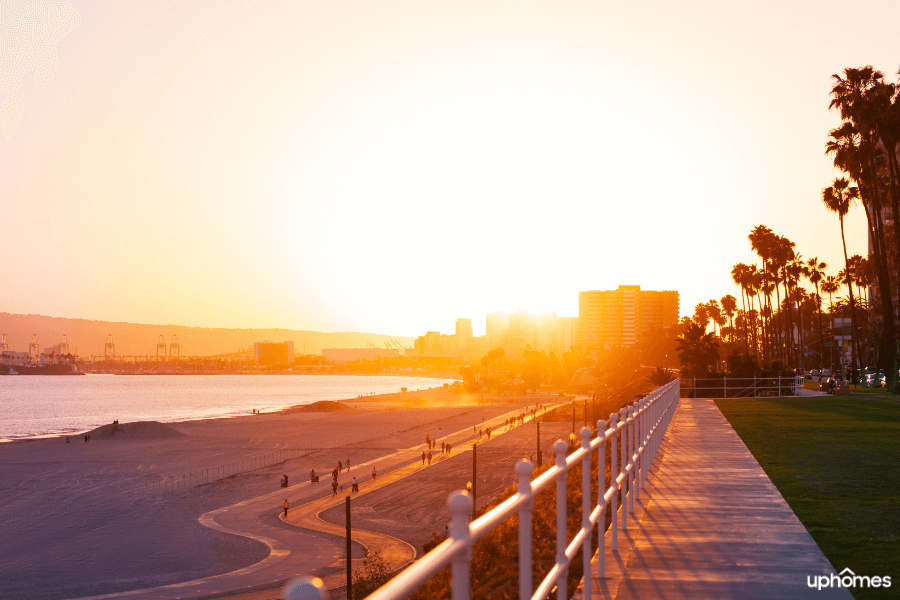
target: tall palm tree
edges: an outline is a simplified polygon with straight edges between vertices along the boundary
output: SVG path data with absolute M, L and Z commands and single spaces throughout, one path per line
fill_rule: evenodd
M 768 284 L 770 272 L 770 259 L 773 253 L 776 249 L 777 237 L 770 228 L 764 225 L 760 224 L 753 229 L 748 236 L 752 249 L 762 259 L 762 270 L 765 282 L 763 292 L 767 307 L 771 305 L 771 288 Z M 763 352 L 764 358 L 768 354 L 767 350 L 769 345 L 769 332 L 770 328 L 767 318 L 763 318 L 763 323 Z
M 739 287 L 741 291 L 741 296 L 743 311 L 745 318 L 741 319 L 744 331 L 744 337 L 745 353 L 749 354 L 749 337 L 747 329 L 747 302 L 745 299 L 748 286 L 749 272 L 749 266 L 743 263 L 737 263 L 733 268 L 731 272 L 732 279 Z
M 856 361 L 858 356 L 856 318 L 856 310 L 852 287 L 852 282 L 846 246 L 844 224 L 844 217 L 848 214 L 850 205 L 858 196 L 858 188 L 851 186 L 845 178 L 836 178 L 832 185 L 822 190 L 822 198 L 826 208 L 838 215 L 840 221 L 843 249 L 845 259 L 846 283 L 848 290 L 851 313 L 851 366 L 854 370 L 858 368 Z M 891 319 L 885 317 L 886 321 Z
M 821 285 L 822 292 L 829 294 L 829 313 L 832 319 L 831 324 L 832 332 L 833 332 L 834 305 L 833 298 L 833 294 L 838 292 L 840 288 L 840 283 L 837 277 L 831 275 L 827 275 Z M 834 338 L 832 333 L 832 342 L 830 353 L 830 367 L 834 372 L 834 352 L 833 348 Z
M 819 284 L 825 275 L 824 271 L 827 267 L 826 262 L 819 262 L 816 256 L 807 260 L 808 277 L 810 282 L 815 286 L 816 292 L 816 296 L 815 300 L 818 315 L 819 333 L 820 331 L 819 342 L 819 351 L 820 358 L 819 367 L 820 373 L 824 366 L 824 341 L 820 291 Z
M 729 322 L 729 327 L 731 332 L 729 342 L 734 343 L 734 325 L 733 318 L 737 309 L 736 298 L 729 294 L 720 299 L 720 304 L 724 313 L 728 318 Z
M 844 76 L 834 75 L 829 108 L 838 110 L 845 124 L 831 132 L 832 141 L 826 147 L 826 152 L 835 154 L 835 165 L 845 171 L 857 184 L 860 198 L 866 206 L 878 268 L 878 278 L 883 314 L 879 362 L 885 372 L 889 389 L 897 391 L 897 355 L 895 315 L 893 307 L 891 276 L 887 256 L 887 236 L 881 212 L 886 200 L 880 188 L 878 161 L 883 158 L 885 138 L 879 134 L 887 132 L 887 139 L 891 140 L 893 108 L 889 101 L 893 88 L 884 83 L 884 74 L 868 66 L 843 69 Z M 893 223 L 900 223 L 900 200 L 896 179 L 887 204 L 891 207 Z M 900 252 L 900 236 L 894 236 L 894 248 Z M 887 158 L 896 158 L 895 153 Z M 888 160 L 896 165 L 896 160 Z

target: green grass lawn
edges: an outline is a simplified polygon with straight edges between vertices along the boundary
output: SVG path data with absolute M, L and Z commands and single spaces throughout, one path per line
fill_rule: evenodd
M 878 576 L 891 575 L 891 589 L 852 590 L 855 599 L 900 596 L 900 399 L 874 390 L 861 390 L 848 396 L 804 398 L 717 400 L 717 404 L 837 571 L 848 567 L 860 575 Z

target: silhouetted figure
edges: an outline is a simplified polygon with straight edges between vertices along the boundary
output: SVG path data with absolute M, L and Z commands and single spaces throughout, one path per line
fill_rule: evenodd
M 312 471 L 311 469 L 310 475 L 311 483 L 318 483 L 319 481 L 319 477 L 318 477 L 313 469 Z
M 375 480 L 377 476 L 377 472 L 375 467 L 373 466 L 372 472 L 372 476 L 373 480 Z
M 332 482 L 333 493 L 333 497 L 337 495 L 338 489 L 338 483 L 336 479 Z
M 284 502 L 283 506 L 284 510 L 284 517 L 286 518 L 288 514 L 289 507 L 289 503 L 287 499 L 285 499 Z
M 429 452 L 427 456 L 427 460 L 429 465 L 431 464 L 432 460 L 432 453 Z
M 426 459 L 426 452 L 423 451 L 422 456 L 422 462 L 423 466 L 424 466 Z
M 354 492 L 358 492 L 359 488 L 357 480 L 355 476 L 352 479 L 352 486 L 351 491 Z

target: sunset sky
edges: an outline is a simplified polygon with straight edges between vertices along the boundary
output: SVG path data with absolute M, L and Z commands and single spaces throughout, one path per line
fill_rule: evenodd
M 900 2 L 473 1 L 135 2 L 72 1 L 52 10 L 27 8 L 38 3 L 0 2 L 0 97 L 3 101 L 0 143 L 0 312 L 217 327 L 270 327 L 415 335 L 436 329 L 451 333 L 456 317 L 471 317 L 478 335 L 490 310 L 556 310 L 560 316 L 577 316 L 579 291 L 629 284 L 680 291 L 682 312 L 691 314 L 696 303 L 738 292 L 729 276 L 734 263 L 755 261 L 746 234 L 761 222 L 793 240 L 804 257 L 819 256 L 835 274 L 843 261 L 838 220 L 821 205 L 820 192 L 837 175 L 823 149 L 828 131 L 840 121 L 828 108 L 831 73 L 871 63 L 895 83 L 900 65 Z M 866 254 L 865 217 L 858 207 L 847 220 L 848 252 Z M 18 34 L 42 12 L 52 16 L 45 38 Z

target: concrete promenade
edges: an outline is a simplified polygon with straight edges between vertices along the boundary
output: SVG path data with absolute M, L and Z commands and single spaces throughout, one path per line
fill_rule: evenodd
M 702 600 L 829 598 L 852 598 L 846 589 L 814 589 L 807 586 L 807 576 L 828 575 L 836 572 L 761 467 L 712 400 L 682 398 L 644 489 L 626 531 L 619 530 L 619 551 L 611 552 L 610 531 L 606 534 L 606 577 L 592 581 L 592 599 L 641 600 L 660 598 Z M 591 573 L 596 574 L 598 556 L 594 556 Z M 574 598 L 584 598 L 580 587 Z

